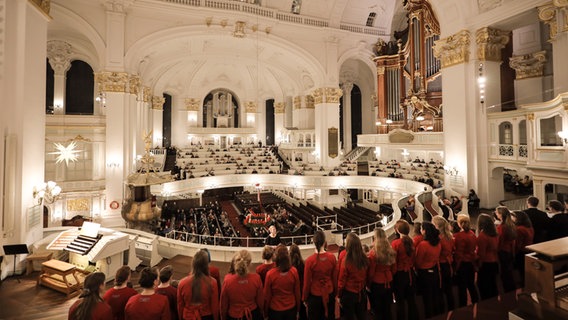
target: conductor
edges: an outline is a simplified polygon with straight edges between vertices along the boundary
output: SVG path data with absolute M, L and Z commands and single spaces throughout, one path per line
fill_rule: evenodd
M 265 241 L 265 245 L 272 246 L 276 246 L 280 244 L 281 242 L 280 237 L 277 232 L 276 226 L 275 225 L 271 225 L 269 228 L 269 234 L 266 239 Z

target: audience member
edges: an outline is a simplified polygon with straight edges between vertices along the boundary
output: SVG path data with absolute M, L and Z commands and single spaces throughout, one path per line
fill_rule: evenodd
M 115 283 L 114 287 L 106 291 L 103 298 L 106 303 L 109 304 L 113 312 L 113 320 L 123 320 L 125 317 L 124 313 L 125 307 L 127 303 L 130 298 L 138 293 L 137 291 L 127 285 L 131 278 L 131 269 L 125 265 L 118 269 L 115 275 Z
M 152 268 L 146 267 L 140 273 L 139 285 L 142 288 L 142 292 L 130 298 L 125 307 L 125 320 L 132 320 L 149 319 L 170 320 L 171 318 L 168 297 L 158 294 L 156 294 L 154 289 L 158 284 L 158 271 Z
M 199 319 L 206 320 L 217 320 L 219 317 L 219 295 L 217 291 L 218 287 L 216 281 L 209 273 L 209 257 L 207 251 L 201 250 L 194 255 L 192 263 L 192 273 L 180 281 L 177 293 L 177 309 L 180 319 L 187 320 L 195 320 Z
M 82 292 L 80 295 L 78 300 L 70 307 L 68 315 L 68 320 L 104 320 L 113 319 L 113 313 L 110 306 L 102 299 L 101 294 L 105 287 L 105 275 L 101 272 L 96 272 L 88 275 L 85 279 Z

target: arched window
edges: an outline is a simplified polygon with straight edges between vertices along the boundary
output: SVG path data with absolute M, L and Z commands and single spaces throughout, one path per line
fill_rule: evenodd
M 510 122 L 504 122 L 499 125 L 499 144 L 512 144 L 513 140 L 512 136 L 513 134 L 512 130 L 512 126 Z
M 562 131 L 562 118 L 559 114 L 549 118 L 544 119 L 540 119 L 540 146 L 563 146 L 562 139 L 558 136 L 557 132 Z
M 93 70 L 90 65 L 85 62 L 79 60 L 71 61 L 71 66 L 66 75 L 65 109 L 67 114 L 74 114 L 93 115 L 94 109 L 94 75 Z

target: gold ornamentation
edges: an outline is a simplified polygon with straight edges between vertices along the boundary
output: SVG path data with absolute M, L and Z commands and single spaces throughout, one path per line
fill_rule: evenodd
M 211 17 L 207 17 L 205 21 L 206 21 L 207 28 L 208 26 L 209 28 L 212 23 L 213 18 Z
M 515 56 L 511 57 L 509 64 L 511 68 L 515 69 L 516 73 L 516 78 L 517 80 L 536 77 L 542 77 L 544 72 L 544 67 L 546 60 L 546 51 L 539 51 L 531 54 Z
M 185 106 L 187 111 L 199 111 L 199 109 L 201 101 L 200 99 L 192 98 L 187 98 L 183 101 L 185 102 Z
M 233 36 L 237 38 L 244 38 L 245 36 L 245 32 L 246 22 L 242 21 L 236 21 L 235 26 L 234 33 L 233 31 Z
M 564 102 L 563 104 L 564 110 L 568 112 L 568 102 Z
M 568 0 L 554 0 L 552 1 L 554 5 L 555 6 L 559 8 L 567 7 L 568 5 Z
M 302 101 L 302 97 L 300 96 L 296 96 L 295 98 L 294 96 L 293 106 L 294 110 L 301 109 Z
M 56 40 L 50 40 L 47 44 L 47 55 L 49 63 L 53 69 L 56 75 L 64 75 L 68 71 L 71 66 L 71 62 L 72 46 L 68 43 L 64 41 Z
M 51 0 L 32 0 L 33 3 L 47 15 L 49 15 L 50 11 L 50 4 Z
M 377 75 L 379 75 L 380 76 L 385 74 L 386 68 L 383 66 L 378 66 L 377 69 Z
M 527 115 L 527 120 L 532 121 L 536 118 L 535 117 L 534 113 L 530 113 L 528 114 Z
M 339 100 L 342 95 L 343 91 L 339 88 L 326 87 L 324 88 L 319 88 L 314 91 L 313 95 L 315 104 L 330 103 L 339 103 Z
M 328 156 L 331 158 L 335 158 L 338 156 L 339 150 L 339 144 L 338 129 L 334 127 L 330 127 L 332 128 L 328 128 Z
M 465 63 L 469 61 L 470 32 L 466 30 L 461 31 L 444 39 L 437 40 L 433 48 L 435 57 L 441 61 L 441 67 L 443 68 L 448 67 L 462 63 Z
M 556 16 L 556 8 L 553 4 L 548 4 L 538 7 L 537 6 L 538 11 L 538 15 L 540 20 L 549 25 L 550 32 L 549 35 L 549 42 L 555 40 L 557 33 L 558 26 Z
M 502 60 L 501 51 L 509 41 L 509 32 L 491 28 L 485 27 L 480 29 L 476 33 L 476 37 L 477 51 L 478 59 L 482 61 L 492 61 L 501 62 Z
M 151 87 L 146 87 L 144 86 L 142 90 L 143 90 L 143 101 L 146 102 L 150 102 L 152 97 Z
M 308 109 L 315 109 L 314 97 L 311 95 L 306 95 L 305 98 L 305 108 Z
M 122 72 L 113 72 L 103 71 L 95 74 L 95 81 L 97 84 L 100 91 L 105 92 L 126 92 L 127 85 L 129 81 L 129 74 Z
M 245 109 L 247 113 L 256 113 L 257 111 L 257 103 L 253 101 L 247 101 L 245 104 Z
M 66 211 L 69 212 L 90 212 L 90 199 L 86 198 L 79 198 L 75 199 L 68 199 L 66 203 Z
M 72 139 L 67 140 L 68 142 L 75 141 L 87 142 L 91 142 L 91 139 L 87 138 L 85 138 L 81 135 L 79 134 Z
M 285 111 L 285 103 L 283 102 L 276 102 L 274 108 L 274 113 L 277 114 L 283 114 Z
M 163 105 L 165 102 L 165 98 L 162 96 L 153 96 L 152 101 L 152 109 L 154 110 L 158 110 L 163 111 Z
M 137 75 L 130 75 L 129 80 L 129 92 L 134 95 L 138 95 L 141 83 L 140 77 Z

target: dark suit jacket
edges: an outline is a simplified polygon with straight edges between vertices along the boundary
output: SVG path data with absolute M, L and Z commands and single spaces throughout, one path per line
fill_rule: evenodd
M 534 232 L 534 243 L 538 243 L 546 241 L 550 238 L 548 234 L 550 230 L 551 224 L 551 220 L 548 216 L 547 213 L 536 208 L 529 208 L 524 211 L 530 219 L 533 226 Z

